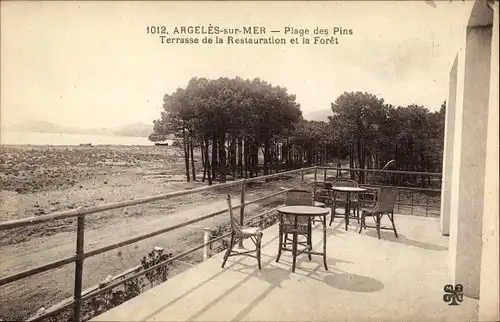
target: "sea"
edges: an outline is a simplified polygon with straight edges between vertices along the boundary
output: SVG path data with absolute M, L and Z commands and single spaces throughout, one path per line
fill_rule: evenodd
M 83 134 L 57 133 L 25 132 L 12 131 L 2 130 L 0 134 L 0 145 L 60 145 L 67 146 L 84 144 L 101 145 L 133 145 L 150 146 L 155 144 L 147 139 L 147 137 L 137 137 L 117 136 L 105 135 Z

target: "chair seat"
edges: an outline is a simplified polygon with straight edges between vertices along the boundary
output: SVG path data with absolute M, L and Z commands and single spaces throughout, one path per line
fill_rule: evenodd
M 262 229 L 259 227 L 243 227 L 241 230 L 244 235 L 252 236 L 256 236 L 262 234 Z
M 362 208 L 360 209 L 361 213 L 374 214 L 383 213 L 374 208 Z
M 345 208 L 336 208 L 335 210 L 335 214 L 344 215 L 345 215 Z
M 281 228 L 283 233 L 293 233 L 295 229 L 293 224 L 288 224 L 284 223 Z M 297 224 L 297 232 L 300 233 L 308 233 L 309 229 L 308 225 L 306 224 Z
M 351 205 L 357 204 L 358 202 L 358 200 L 356 199 L 351 199 L 350 201 Z M 335 202 L 340 202 L 345 203 L 346 201 L 345 197 L 344 199 L 336 199 Z

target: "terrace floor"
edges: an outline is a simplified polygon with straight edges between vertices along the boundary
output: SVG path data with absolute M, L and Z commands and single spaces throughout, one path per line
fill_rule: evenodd
M 276 263 L 278 232 L 276 225 L 264 230 L 262 257 L 262 270 L 258 270 L 255 259 L 246 257 L 230 257 L 225 269 L 221 269 L 222 254 L 218 254 L 129 301 L 97 317 L 92 321 L 227 321 L 231 320 L 262 321 L 391 321 L 464 321 L 477 320 L 477 300 L 465 297 L 460 306 L 450 306 L 443 301 L 443 287 L 450 282 L 447 272 L 448 238 L 441 235 L 439 228 L 439 219 L 400 215 L 395 215 L 399 236 L 397 240 L 392 231 L 382 231 L 382 240 L 377 239 L 376 231 L 369 228 L 358 235 L 358 224 L 351 220 L 349 231 L 345 232 L 343 220 L 337 219 L 327 232 L 327 259 L 329 270 L 325 272 L 321 256 L 314 256 L 310 262 L 305 254 L 299 257 L 296 272 L 291 273 L 291 254 L 286 252 L 281 255 L 280 263 Z M 321 249 L 322 241 L 321 224 L 316 224 L 313 234 L 313 246 Z

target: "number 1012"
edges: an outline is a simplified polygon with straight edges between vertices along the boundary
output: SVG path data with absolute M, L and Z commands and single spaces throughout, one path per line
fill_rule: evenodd
M 146 29 L 147 33 L 150 34 L 166 34 L 166 27 L 164 26 L 147 26 Z

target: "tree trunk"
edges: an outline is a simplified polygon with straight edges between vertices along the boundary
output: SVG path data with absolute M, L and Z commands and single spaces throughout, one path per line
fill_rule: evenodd
M 236 134 L 233 134 L 231 140 L 231 149 L 230 147 L 231 153 L 231 167 L 233 179 L 236 179 L 236 171 L 237 171 L 236 167 L 237 163 L 236 144 Z
M 250 170 L 250 177 L 251 175 L 251 169 L 249 169 L 249 141 L 248 137 L 245 137 L 244 140 L 243 152 L 244 160 L 244 177 L 247 178 L 248 178 L 249 172 Z
M 217 150 L 217 140 L 216 133 L 214 133 L 212 139 L 212 163 L 212 179 L 215 180 L 217 176 L 218 169 Z
M 258 143 L 254 141 L 252 141 L 251 146 L 250 156 L 251 160 L 252 170 L 254 176 L 258 176 L 259 174 L 258 161 L 259 163 L 258 156 Z
M 291 168 L 291 156 L 290 141 L 288 136 L 287 138 L 286 149 L 286 160 L 285 162 L 287 171 L 289 171 Z M 285 153 L 283 153 L 283 157 L 285 154 Z
M 183 127 L 182 131 L 183 137 L 184 158 L 185 160 L 185 167 L 187 182 L 190 182 L 189 162 L 188 144 L 187 141 L 185 128 Z
M 363 159 L 362 152 L 362 145 L 360 141 L 358 140 L 357 139 L 356 146 L 358 163 L 358 167 L 361 168 L 362 168 L 362 157 Z M 361 170 L 358 175 L 358 181 L 361 185 L 362 181 L 362 176 L 363 172 Z
M 220 178 L 219 182 L 221 183 L 225 183 L 226 181 L 226 174 L 227 170 L 226 163 L 226 153 L 225 146 L 226 134 L 224 130 L 220 135 L 219 138 L 219 143 L 218 147 L 219 153 L 219 174 Z
M 205 151 L 204 144 L 203 140 L 200 140 L 200 148 L 201 158 L 202 162 L 203 170 L 202 182 L 205 182 L 206 178 L 207 169 L 207 165 L 205 161 Z
M 205 140 L 204 144 L 205 148 L 204 150 L 205 156 L 205 161 L 207 170 L 208 184 L 211 185 L 212 185 L 212 177 L 210 160 L 209 155 L 209 139 L 207 136 L 203 139 Z
M 352 144 L 349 144 L 349 166 L 351 169 L 354 168 L 354 162 L 353 149 Z M 355 180 L 354 173 L 353 171 L 350 171 L 350 176 L 351 180 Z
M 268 165 L 269 161 L 269 157 L 270 151 L 269 146 L 270 144 L 268 139 L 264 144 L 264 150 L 263 154 L 264 158 L 264 163 L 263 167 L 264 175 L 268 175 L 269 173 Z
M 193 141 L 191 138 L 190 143 L 190 152 L 191 162 L 192 178 L 195 182 L 196 180 L 196 171 L 194 161 L 194 150 Z
M 243 140 L 241 136 L 238 139 L 238 169 L 240 179 L 242 176 L 243 178 Z

